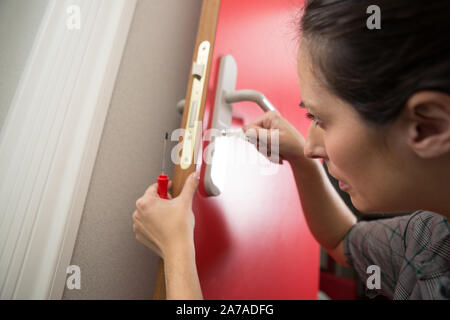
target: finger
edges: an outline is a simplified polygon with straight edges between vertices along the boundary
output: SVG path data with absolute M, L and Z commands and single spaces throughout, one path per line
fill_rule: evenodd
M 284 157 L 283 159 L 279 154 L 278 156 L 274 156 L 270 155 L 267 159 L 273 163 L 278 164 L 283 164 Z
M 253 144 L 260 153 L 274 163 L 281 164 L 283 163 L 281 156 L 279 153 L 279 138 L 275 138 L 272 145 L 272 138 L 273 134 L 279 134 L 273 131 L 279 129 L 274 129 L 270 130 L 264 129 L 259 128 L 258 131 L 249 132 L 248 137 L 249 137 L 248 141 Z M 251 130 L 255 128 L 250 128 Z
M 158 192 L 158 183 L 153 183 L 155 184 L 150 185 L 146 190 L 144 194 L 145 195 L 149 195 L 159 197 Z M 171 189 L 173 184 L 171 180 L 169 180 L 167 188 L 169 190 Z
M 270 149 L 271 143 L 271 138 L 273 134 L 273 130 L 256 127 L 251 126 L 245 133 L 247 140 L 248 141 L 256 146 L 258 150 L 262 150 L 263 151 L 269 147 Z
M 146 196 L 152 196 L 159 197 L 157 190 L 158 190 L 158 183 L 153 183 L 155 184 L 150 185 L 146 190 L 144 194 Z
M 250 124 L 246 125 L 243 126 L 243 130 L 245 131 L 250 127 L 264 127 L 264 123 L 265 124 L 267 118 L 271 116 L 270 115 L 269 113 L 264 113 L 264 114 L 253 121 Z
M 168 184 L 168 190 L 169 190 L 171 189 L 173 184 L 171 180 L 170 180 Z M 168 191 L 167 194 L 169 200 L 173 198 L 170 191 Z
M 274 120 L 280 115 L 278 111 L 268 111 L 258 118 L 249 124 L 243 126 L 243 130 L 245 131 L 249 128 L 254 127 L 260 128 L 271 129 L 272 127 L 273 120 Z
M 257 145 L 258 139 L 258 130 L 262 127 L 260 127 L 253 125 L 249 125 L 244 132 L 245 136 L 246 136 L 246 140 L 253 144 Z
M 187 180 L 186 180 L 180 195 L 181 198 L 191 203 L 194 195 L 199 183 L 199 178 L 200 174 L 197 172 L 195 172 L 191 174 L 190 175 Z
M 139 220 L 138 216 L 138 212 L 139 211 L 135 210 L 132 216 L 133 221 L 135 222 Z

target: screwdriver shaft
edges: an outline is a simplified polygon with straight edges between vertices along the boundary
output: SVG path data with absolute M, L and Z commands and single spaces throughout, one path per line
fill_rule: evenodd
M 162 174 L 165 174 L 166 157 L 167 144 L 168 138 L 168 134 L 166 131 L 165 136 L 164 144 L 163 148 L 162 165 Z

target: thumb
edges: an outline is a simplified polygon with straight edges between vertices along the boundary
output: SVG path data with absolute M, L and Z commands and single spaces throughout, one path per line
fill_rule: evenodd
M 258 138 L 258 130 L 262 129 L 261 128 L 261 127 L 251 124 L 246 126 L 243 129 L 245 135 L 248 140 L 253 143 L 256 143 Z
M 198 186 L 200 176 L 198 172 L 195 172 L 191 174 L 190 175 L 187 180 L 186 180 L 181 193 L 180 196 L 182 198 L 186 201 L 191 202 L 194 195 Z

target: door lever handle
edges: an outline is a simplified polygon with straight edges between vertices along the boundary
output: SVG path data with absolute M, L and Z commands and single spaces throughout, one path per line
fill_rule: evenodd
M 206 162 L 203 180 L 204 189 L 207 195 L 212 196 L 216 196 L 220 194 L 220 189 L 214 182 L 212 178 L 212 168 L 214 161 L 214 152 L 215 132 L 217 136 L 221 132 L 230 128 L 232 120 L 232 112 L 233 102 L 250 101 L 255 102 L 264 112 L 277 110 L 268 99 L 260 92 L 253 90 L 235 90 L 237 79 L 237 65 L 235 59 L 230 55 L 226 55 L 221 58 L 218 79 L 217 83 L 215 100 L 211 125 L 212 132 L 210 140 L 209 151 L 212 157 Z
M 253 90 L 249 90 L 245 89 L 246 90 L 228 91 L 224 91 L 224 98 L 227 103 L 231 103 L 245 101 L 251 101 L 257 103 L 265 112 L 270 111 L 275 111 L 276 109 L 272 104 L 261 92 Z

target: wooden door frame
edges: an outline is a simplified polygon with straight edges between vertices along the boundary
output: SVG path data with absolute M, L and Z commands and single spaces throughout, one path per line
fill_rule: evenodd
M 208 92 L 209 79 L 212 63 L 216 31 L 221 0 L 203 0 L 202 5 L 197 33 L 196 42 L 194 48 L 190 75 L 189 76 L 185 99 L 185 106 L 183 110 L 183 115 L 181 123 L 181 128 L 186 130 L 188 120 L 194 76 L 194 64 L 197 60 L 201 43 L 205 41 L 209 42 L 210 49 L 207 64 L 204 68 L 203 76 L 205 77 L 197 121 L 201 124 L 203 120 L 206 99 Z M 190 174 L 196 170 L 196 165 L 194 160 L 187 169 L 182 169 L 180 164 L 175 165 L 173 176 L 172 192 L 172 196 L 176 197 L 180 194 L 186 180 Z M 157 272 L 153 298 L 156 300 L 166 299 L 166 281 L 164 271 L 164 261 L 160 259 Z M 196 141 L 194 150 L 198 150 L 201 146 L 201 141 Z M 183 141 L 183 136 L 180 136 L 179 142 Z M 193 160 L 198 155 L 194 152 Z M 201 132 L 202 127 L 198 128 Z

